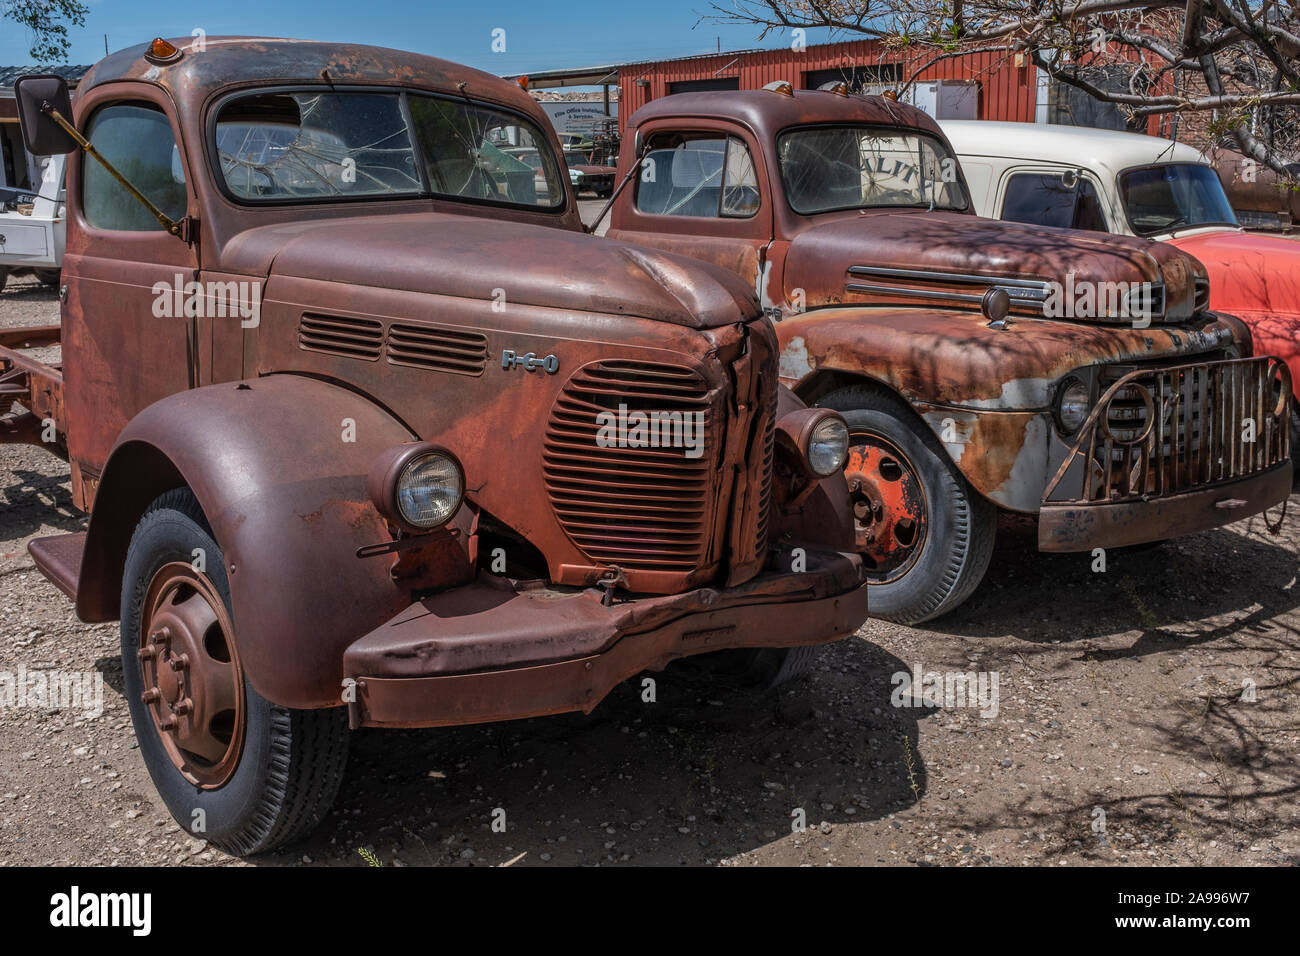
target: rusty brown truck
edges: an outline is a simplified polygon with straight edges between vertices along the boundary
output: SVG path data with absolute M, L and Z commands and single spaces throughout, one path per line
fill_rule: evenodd
M 57 77 L 26 77 L 17 88 L 24 135 L 34 154 L 68 154 L 68 250 L 63 262 L 61 327 L 7 330 L 0 341 L 0 385 L 17 405 L 0 420 L 4 440 L 43 443 L 69 459 L 74 503 L 90 513 L 87 532 L 31 541 L 31 556 L 88 622 L 119 620 L 126 695 L 141 753 L 162 798 L 181 825 L 235 854 L 262 851 L 300 836 L 327 812 L 342 777 L 350 728 L 458 725 L 591 709 L 621 680 L 690 655 L 736 678 L 775 684 L 806 667 L 808 647 L 852 634 L 866 617 L 867 592 L 842 473 L 849 433 L 839 412 L 807 407 L 779 384 L 777 340 L 751 289 L 733 275 L 695 260 L 584 234 L 556 138 L 540 108 L 517 85 L 440 60 L 371 47 L 232 38 L 149 42 L 105 58 L 80 81 L 75 107 Z M 61 366 L 36 363 L 25 349 L 62 341 Z M 537 149 L 541 174 L 508 154 L 500 142 Z
M 842 410 L 853 434 L 847 474 L 854 503 L 857 548 L 870 566 L 872 614 L 912 624 L 937 617 L 969 597 L 989 565 L 998 509 L 1035 517 L 1042 551 L 1081 551 L 1154 542 L 1239 520 L 1285 500 L 1290 488 L 1287 369 L 1273 357 L 1252 357 L 1249 333 L 1239 320 L 1207 311 L 1208 279 L 1200 262 L 1161 242 L 978 219 L 954 155 L 937 125 L 922 112 L 884 98 L 848 95 L 843 88 L 797 92 L 786 82 L 755 91 L 672 95 L 647 104 L 630 117 L 609 235 L 724 266 L 754 289 L 777 326 L 783 379 L 806 403 Z

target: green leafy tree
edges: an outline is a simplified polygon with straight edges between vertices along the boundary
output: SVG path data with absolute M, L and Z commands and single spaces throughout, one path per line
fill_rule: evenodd
M 0 19 L 10 20 L 28 29 L 31 37 L 30 54 L 36 63 L 66 62 L 69 48 L 69 26 L 84 26 L 88 8 L 79 0 L 0 0 Z

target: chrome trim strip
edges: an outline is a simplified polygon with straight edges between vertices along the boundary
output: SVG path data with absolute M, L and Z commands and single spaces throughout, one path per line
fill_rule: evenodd
M 908 287 L 882 286 L 859 283 L 846 283 L 846 291 L 870 294 L 890 294 L 923 298 L 972 303 L 978 305 L 982 299 L 982 295 L 928 290 L 921 290 Z
M 867 294 L 876 294 L 935 299 L 980 305 L 984 293 L 975 294 L 935 290 L 926 290 L 903 286 L 885 286 L 853 282 L 845 284 L 846 291 Z M 1006 290 L 1011 298 L 1013 306 L 1022 306 L 1044 301 L 1047 295 L 1017 295 L 1015 290 Z M 999 285 L 990 288 L 1001 288 Z
M 881 278 L 907 278 L 925 281 L 948 281 L 971 284 L 995 284 L 1000 286 L 1039 290 L 1046 290 L 1048 283 L 1042 280 L 1031 280 L 952 273 L 865 266 L 858 265 L 848 268 L 849 274 Z

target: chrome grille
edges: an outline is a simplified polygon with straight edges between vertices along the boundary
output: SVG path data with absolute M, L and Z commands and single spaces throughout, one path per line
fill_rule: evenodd
M 1290 377 L 1285 366 L 1272 357 L 1222 360 L 1162 368 L 1110 367 L 1101 372 L 1101 397 L 1081 428 L 1071 450 L 1049 486 L 1046 498 L 1054 502 L 1102 503 L 1173 494 L 1252 475 L 1284 462 L 1289 456 Z M 1062 489 L 1069 474 L 1071 487 Z

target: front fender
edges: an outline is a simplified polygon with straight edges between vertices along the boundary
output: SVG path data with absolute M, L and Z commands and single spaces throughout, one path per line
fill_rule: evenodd
M 340 704 L 343 648 L 407 606 L 410 594 L 393 582 L 385 558 L 357 559 L 356 548 L 390 540 L 386 525 L 369 499 L 365 481 L 373 460 L 384 449 L 415 438 L 408 428 L 364 397 L 323 381 L 290 375 L 276 375 L 249 381 L 209 386 L 175 394 L 147 407 L 124 428 L 102 474 L 88 531 L 77 597 L 78 615 L 88 622 L 119 617 L 122 570 L 132 530 L 149 503 L 167 489 L 188 484 L 197 498 L 224 553 L 231 588 L 233 621 L 242 666 L 256 691 L 274 703 L 299 709 Z

